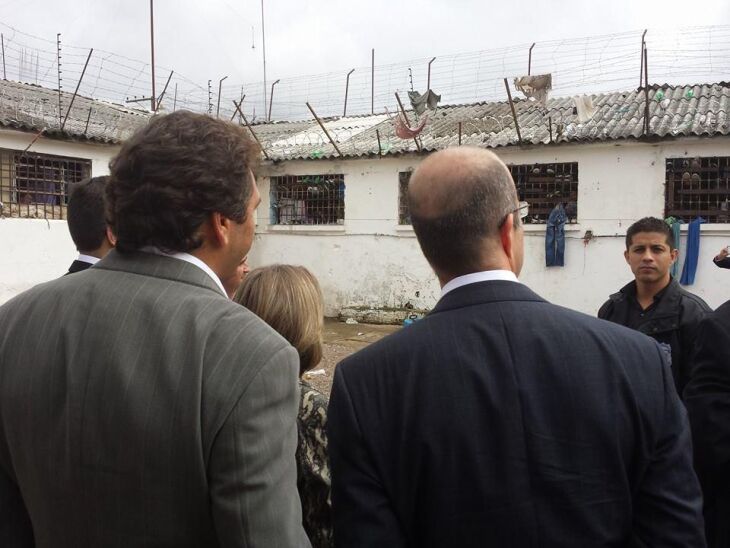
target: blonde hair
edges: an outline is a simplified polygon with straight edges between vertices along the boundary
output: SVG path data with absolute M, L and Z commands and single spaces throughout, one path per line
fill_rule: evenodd
M 298 351 L 300 358 L 300 375 L 316 366 L 322 360 L 322 338 L 324 311 L 323 299 L 319 284 L 310 271 L 301 266 L 275 264 L 270 266 L 257 268 L 248 273 L 233 297 L 234 301 L 244 306 L 261 318 L 281 335 Z

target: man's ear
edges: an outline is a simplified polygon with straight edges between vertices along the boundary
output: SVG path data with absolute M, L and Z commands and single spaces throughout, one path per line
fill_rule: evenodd
M 503 251 L 511 259 L 513 255 L 514 239 L 515 235 L 514 214 L 509 214 L 500 228 L 500 239 Z
M 231 225 L 232 221 L 218 212 L 214 212 L 210 214 L 208 221 L 201 228 L 205 231 L 207 231 L 210 237 L 209 242 L 217 247 L 222 247 L 228 244 L 230 236 Z
M 629 264 L 629 251 L 628 249 L 624 251 L 624 257 L 627 264 Z
M 117 239 L 111 228 L 112 227 L 107 226 L 106 229 L 106 237 L 111 247 L 115 247 L 116 245 Z
M 670 253 L 672 258 L 672 263 L 676 262 L 678 258 L 679 254 L 679 250 L 677 249 L 672 249 Z

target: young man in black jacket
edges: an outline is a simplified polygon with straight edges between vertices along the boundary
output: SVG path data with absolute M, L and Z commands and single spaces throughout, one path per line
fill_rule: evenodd
M 677 260 L 678 254 L 671 229 L 662 219 L 646 217 L 631 225 L 627 231 L 625 258 L 636 278 L 609 298 L 599 310 L 598 317 L 639 331 L 652 337 L 671 353 L 671 365 L 676 387 L 680 396 L 689 378 L 690 357 L 699 322 L 711 309 L 701 298 L 684 290 L 670 274 L 671 265 Z

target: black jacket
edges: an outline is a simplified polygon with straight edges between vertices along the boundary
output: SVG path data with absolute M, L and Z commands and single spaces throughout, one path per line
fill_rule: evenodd
M 699 297 L 683 289 L 676 280 L 672 279 L 653 312 L 639 327 L 639 331 L 671 347 L 672 369 L 678 394 L 681 394 L 689 378 L 690 360 L 699 322 L 711 311 L 710 307 Z M 621 324 L 627 316 L 628 307 L 635 305 L 630 302 L 630 293 L 635 294 L 635 281 L 631 281 L 617 293 L 610 296 L 608 301 L 601 307 L 598 313 L 599 318 Z
M 345 359 L 336 369 L 328 414 L 335 541 L 340 548 L 361 547 L 576 547 L 639 546 L 704 547 L 700 487 L 692 467 L 690 432 L 685 411 L 677 395 L 666 360 L 656 343 L 634 331 L 547 303 L 522 284 L 506 281 L 486 281 L 457 288 L 442 298 L 429 316 Z
M 702 484 L 705 498 L 704 510 L 707 528 L 708 544 L 714 548 L 727 548 L 730 544 L 730 302 L 727 302 L 700 323 L 696 345 L 697 351 L 693 360 L 692 376 L 684 392 L 684 397 L 692 428 L 695 453 L 695 465 Z

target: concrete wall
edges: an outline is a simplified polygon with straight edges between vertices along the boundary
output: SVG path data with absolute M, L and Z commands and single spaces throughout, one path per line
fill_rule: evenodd
M 66 222 L 40 219 L 17 219 L 0 217 L 0 242 L 2 242 L 2 258 L 0 258 L 0 303 L 37 284 L 54 278 L 64 274 L 77 254 L 67 228 Z M 40 137 L 30 149 L 35 152 L 92 160 L 92 176 L 108 174 L 108 161 L 118 150 L 118 146 L 113 146 L 54 140 Z M 0 130 L 0 148 L 23 151 L 30 143 L 36 134 L 6 130 Z
M 347 316 L 367 309 L 386 310 L 380 316 L 387 316 L 388 309 L 432 308 L 439 296 L 438 284 L 421 254 L 412 230 L 398 225 L 398 172 L 416 167 L 421 158 L 411 157 L 333 161 L 326 160 L 286 162 L 270 167 L 259 180 L 262 202 L 257 213 L 257 237 L 250 261 L 254 266 L 278 262 L 302 264 L 311 269 L 322 283 L 329 316 L 344 311 Z M 608 296 L 633 278 L 623 258 L 625 230 L 632 222 L 647 215 L 664 216 L 665 157 L 723 156 L 730 154 L 730 138 L 701 139 L 693 138 L 668 143 L 648 144 L 631 142 L 591 145 L 573 145 L 496 151 L 505 162 L 519 164 L 561 162 L 579 162 L 578 224 L 569 226 L 566 232 L 566 267 L 544 267 L 544 225 L 526 226 L 526 258 L 521 280 L 552 302 L 593 314 Z M 321 173 L 345 173 L 345 224 L 341 226 L 269 226 L 269 175 L 312 175 Z M 715 307 L 730 298 L 730 273 L 715 267 L 711 260 L 721 247 L 730 243 L 730 225 L 705 225 L 702 230 L 700 259 L 695 284 L 689 288 Z M 583 236 L 590 229 L 596 237 L 584 245 Z M 680 260 L 683 264 L 685 241 L 682 237 Z

